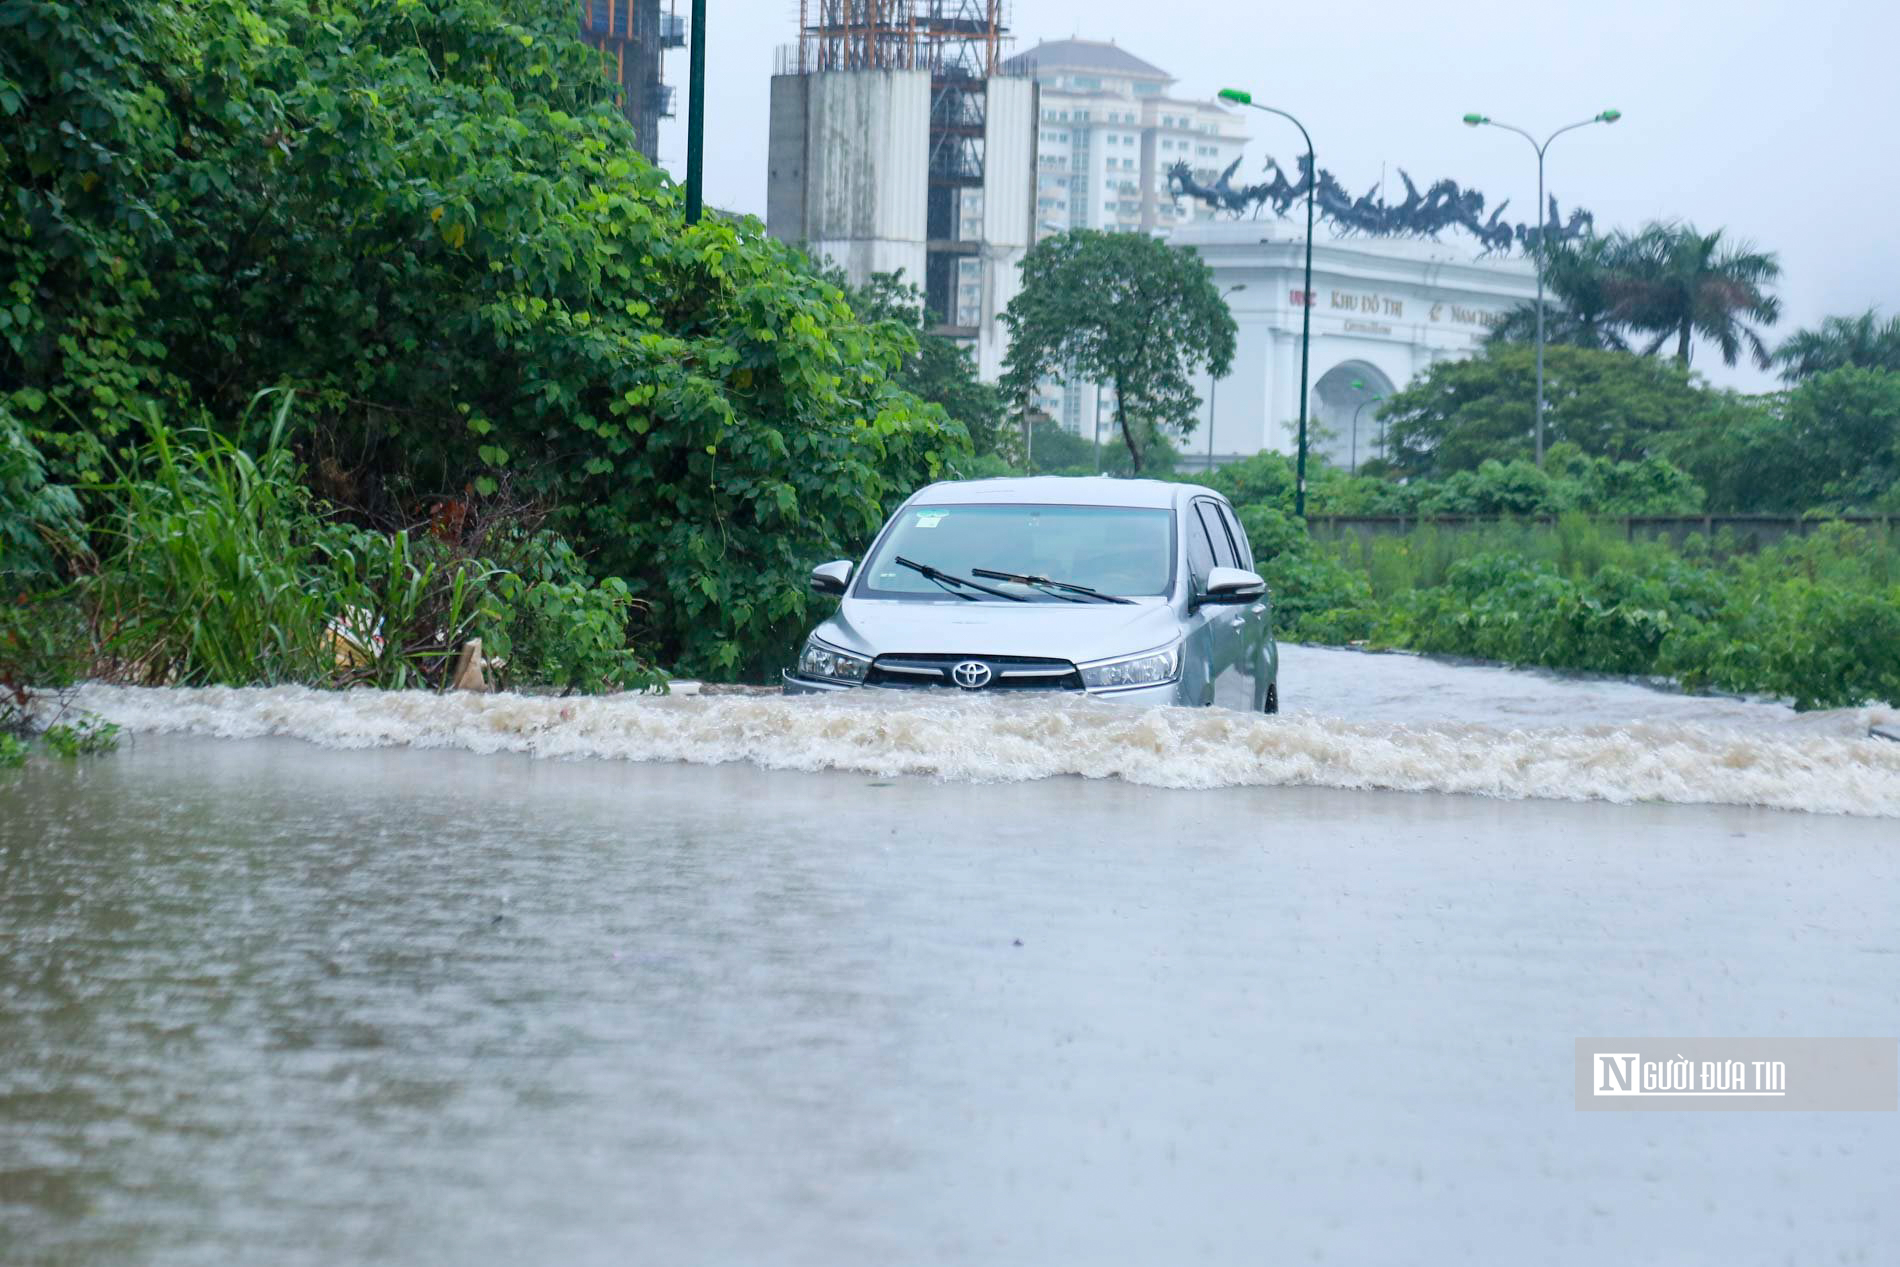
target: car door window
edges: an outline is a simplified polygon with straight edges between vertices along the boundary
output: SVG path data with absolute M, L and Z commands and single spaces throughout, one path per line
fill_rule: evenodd
M 1189 568 L 1195 594 L 1205 594 L 1209 574 L 1215 563 L 1215 555 L 1205 527 L 1197 511 L 1192 511 L 1184 518 Z
M 1219 511 L 1228 531 L 1241 567 L 1250 571 L 1255 570 L 1254 560 L 1244 530 L 1238 521 L 1231 507 L 1223 503 L 1219 505 Z
M 1235 550 L 1215 505 L 1207 501 L 1199 501 L 1195 503 L 1197 515 L 1211 543 L 1214 560 L 1217 566 L 1233 568 L 1239 566 Z

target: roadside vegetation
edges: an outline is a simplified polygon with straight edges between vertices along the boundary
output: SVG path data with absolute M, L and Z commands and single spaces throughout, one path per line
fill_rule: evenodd
M 1680 549 L 1661 541 L 1627 541 L 1621 525 L 1571 511 L 1551 523 L 1507 520 L 1485 528 L 1441 528 L 1428 523 L 1404 534 L 1315 542 L 1285 504 L 1252 503 L 1238 510 L 1276 599 L 1276 633 L 1290 641 L 1409 649 L 1551 668 L 1672 678 L 1688 688 L 1783 696 L 1800 708 L 1840 707 L 1900 699 L 1900 549 L 1892 535 L 1829 521 L 1754 553 L 1738 549 L 1732 537 L 1692 535 Z
M 570 690 L 643 689 L 672 671 L 730 678 L 775 672 L 809 622 L 809 563 L 859 548 L 893 503 L 971 451 L 965 425 L 909 387 L 937 365 L 906 324 L 862 313 L 798 251 L 768 239 L 758 222 L 712 215 L 688 227 L 673 182 L 638 156 L 599 55 L 578 40 L 572 6 L 551 0 L 210 0 L 171 6 L 105 2 L 0 5 L 0 285 L 0 683 L 47 686 L 84 677 L 133 682 L 441 686 L 461 642 L 478 636 L 502 683 Z
M 660 689 L 667 674 L 770 681 L 818 612 L 805 580 L 813 562 L 859 552 L 896 502 L 933 478 L 1039 471 L 1171 475 L 1193 447 L 1196 374 L 1230 363 L 1234 328 L 1200 261 L 1137 235 L 1064 234 L 1036 246 L 1010 319 L 1017 339 L 1004 385 L 983 385 L 901 276 L 853 289 L 750 219 L 712 214 L 690 227 L 671 179 L 639 158 L 598 54 L 577 40 L 572 6 L 553 0 L 203 0 L 184 5 L 0 3 L 0 599 L 0 732 L 24 719 L 24 688 L 91 679 L 147 684 L 446 685 L 464 643 L 481 639 L 491 682 L 559 691 Z M 1320 545 L 1293 518 L 1290 462 L 1263 454 L 1210 477 L 1240 507 L 1293 638 L 1369 642 L 1786 694 L 1809 706 L 1898 694 L 1893 546 L 1835 528 L 1749 557 L 1711 541 L 1680 550 L 1616 541 L 1590 516 L 1683 513 L 1900 513 L 1900 324 L 1875 312 L 1832 319 L 1773 348 L 1775 257 L 1688 226 L 1666 224 L 1572 245 L 1553 259 L 1547 462 L 1532 464 L 1532 356 L 1517 316 L 1477 358 L 1437 365 L 1370 415 L 1379 441 L 1354 475 L 1316 464 L 1307 497 L 1312 514 L 1557 516 L 1558 527 Z M 1047 376 L 1114 382 L 1100 449 L 1026 406 Z M 1780 365 L 1786 389 L 1757 397 L 1711 389 L 1692 369 L 1702 348 Z

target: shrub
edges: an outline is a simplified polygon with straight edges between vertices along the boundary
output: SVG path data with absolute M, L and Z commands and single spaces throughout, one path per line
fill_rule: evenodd
M 0 601 L 6 601 L 31 588 L 47 585 L 61 578 L 60 556 L 83 551 L 84 535 L 77 498 L 69 488 L 48 480 L 44 459 L 13 412 L 0 405 Z
M 116 749 L 120 727 L 87 713 L 71 723 L 59 723 L 49 726 L 39 738 L 55 754 L 68 759 L 90 755 L 101 755 Z
M 209 431 L 176 435 L 151 415 L 146 423 L 152 438 L 106 490 L 116 501 L 99 526 L 107 563 L 86 586 L 105 654 L 113 661 L 112 676 L 145 684 L 196 683 L 246 684 L 321 680 L 331 661 L 323 630 L 335 610 L 333 595 L 321 586 L 314 544 L 321 525 L 289 451 L 281 444 L 285 397 L 263 455 L 256 457 Z

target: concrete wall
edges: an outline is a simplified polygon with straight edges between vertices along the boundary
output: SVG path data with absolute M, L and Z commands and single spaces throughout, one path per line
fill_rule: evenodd
M 783 241 L 798 243 L 807 241 L 805 210 L 807 147 L 807 89 L 812 77 L 797 75 L 776 75 L 771 79 L 768 136 L 768 170 L 766 222 L 769 234 Z
M 1038 117 L 1038 87 L 1032 79 L 997 77 L 987 81 L 984 165 L 983 240 L 981 256 L 983 272 L 983 304 L 975 351 L 979 376 L 989 382 L 1000 376 L 1007 351 L 1007 331 L 1000 316 L 1020 289 L 1020 262 L 1034 238 Z
M 774 237 L 802 242 L 844 268 L 854 284 L 863 284 L 873 272 L 902 272 L 911 284 L 923 285 L 928 181 L 930 80 L 927 71 L 861 71 L 773 77 L 768 155 L 767 225 Z

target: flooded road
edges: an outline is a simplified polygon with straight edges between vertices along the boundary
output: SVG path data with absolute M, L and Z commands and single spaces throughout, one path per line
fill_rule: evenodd
M 1343 790 L 1324 781 L 1379 743 L 1408 759 L 1507 739 L 1510 722 L 1457 714 L 1458 690 L 1383 684 L 1364 669 L 1360 720 L 1197 718 L 1200 726 L 1289 726 L 1305 756 L 1261 745 L 1213 786 L 1181 788 L 1180 744 L 1214 750 L 1193 720 L 804 710 L 778 700 L 507 704 L 232 692 L 170 701 L 187 734 L 159 734 L 160 701 L 140 692 L 91 695 L 135 729 L 120 754 L 84 763 L 37 762 L 0 784 L 0 1262 L 35 1264 L 1643 1262 L 1891 1261 L 1899 1244 L 1900 1140 L 1890 1114 L 1579 1114 L 1572 1106 L 1572 1039 L 1589 1034 L 1882 1035 L 1900 1030 L 1900 864 L 1879 742 L 1854 738 L 1851 718 L 1795 719 L 1767 706 L 1642 694 L 1661 714 L 1629 714 L 1604 687 L 1536 680 L 1513 681 L 1555 727 L 1496 768 L 1566 768 L 1571 748 L 1611 767 L 1658 725 L 1678 743 L 1754 744 L 1785 789 L 1847 797 L 1816 753 L 1848 754 L 1865 800 L 1847 813 L 1560 799 Z M 876 735 L 904 751 L 895 771 L 864 770 Z M 698 764 L 537 757 L 660 755 L 667 743 Z M 1575 778 L 1628 789 L 1639 774 L 1583 766 Z M 1473 706 L 1504 710 L 1509 692 L 1472 685 Z M 1401 715 L 1435 690 L 1439 718 Z M 1685 719 L 1671 708 L 1769 711 Z

